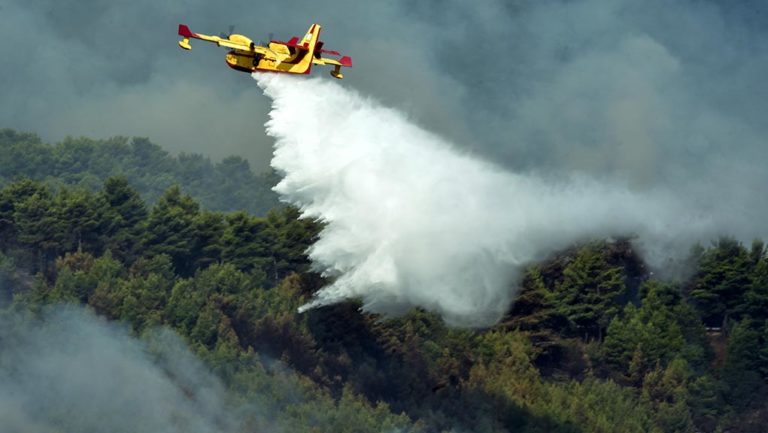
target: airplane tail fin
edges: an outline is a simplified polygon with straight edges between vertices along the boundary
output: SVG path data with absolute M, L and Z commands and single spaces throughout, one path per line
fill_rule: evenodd
M 321 26 L 315 23 L 311 25 L 306 34 L 295 45 L 296 48 L 306 51 L 304 55 L 297 65 L 301 65 L 301 73 L 309 74 L 312 66 L 312 60 L 314 56 L 314 53 L 318 45 Z
M 304 36 L 296 45 L 298 47 L 306 50 L 313 54 L 318 42 L 321 28 L 320 24 L 312 24 Z

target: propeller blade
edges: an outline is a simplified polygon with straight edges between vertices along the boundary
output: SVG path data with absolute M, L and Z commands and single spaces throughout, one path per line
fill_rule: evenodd
M 220 37 L 226 39 L 227 39 L 233 34 L 235 26 L 232 24 L 230 24 L 228 28 L 228 32 L 226 33 L 224 32 L 220 33 Z

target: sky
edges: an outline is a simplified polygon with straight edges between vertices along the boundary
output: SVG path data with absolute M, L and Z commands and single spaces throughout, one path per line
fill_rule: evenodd
M 302 34 L 312 21 L 322 24 L 325 46 L 351 56 L 354 64 L 342 84 L 403 113 L 409 120 L 445 138 L 463 150 L 507 169 L 556 178 L 578 173 L 641 190 L 669 189 L 703 210 L 733 214 L 729 230 L 739 237 L 753 236 L 758 221 L 768 215 L 764 186 L 768 183 L 766 134 L 768 130 L 768 56 L 768 6 L 762 1 L 733 2 L 697 0 L 631 2 L 627 0 L 459 1 L 395 1 L 381 2 L 295 0 L 276 2 L 177 0 L 158 2 L 147 0 L 118 1 L 0 0 L 0 54 L 4 60 L 0 73 L 0 126 L 35 132 L 52 142 L 67 136 L 145 136 L 172 152 L 199 152 L 217 159 L 234 153 L 248 158 L 256 170 L 267 169 L 274 141 L 263 133 L 270 103 L 247 74 L 239 74 L 224 66 L 224 49 L 194 41 L 191 53 L 177 47 L 177 24 L 186 22 L 193 31 L 216 34 L 234 25 L 236 31 L 264 41 L 271 32 L 279 40 Z
M 450 78 L 441 79 L 427 63 L 432 56 L 424 51 L 427 26 L 414 17 L 406 18 L 403 4 L 378 5 L 374 9 L 360 2 L 279 2 L 279 6 L 242 1 L 214 3 L 202 1 L 41 1 L 1 0 L 0 5 L 0 52 L 6 65 L 0 73 L 3 101 L 0 111 L 0 125 L 35 132 L 54 142 L 68 135 L 106 137 L 115 135 L 146 136 L 171 151 L 199 152 L 218 158 L 236 153 L 248 158 L 256 168 L 267 168 L 272 146 L 262 130 L 269 104 L 249 76 L 229 69 L 224 62 L 225 50 L 206 43 L 194 44 L 191 52 L 182 51 L 177 44 L 177 24 L 186 23 L 195 31 L 211 34 L 227 31 L 230 25 L 257 41 L 265 41 L 272 32 L 277 40 L 304 33 L 313 21 L 324 25 L 323 36 L 327 48 L 339 50 L 354 57 L 355 71 L 347 82 L 430 120 L 435 124 L 450 125 L 462 116 L 460 112 L 444 112 L 445 90 L 455 86 Z

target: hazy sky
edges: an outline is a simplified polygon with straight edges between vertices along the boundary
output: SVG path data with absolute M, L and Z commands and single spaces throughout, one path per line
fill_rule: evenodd
M 348 83 L 414 113 L 450 133 L 461 130 L 462 113 L 456 100 L 460 86 L 429 63 L 437 56 L 427 39 L 437 42 L 430 25 L 408 15 L 407 8 L 398 4 L 369 6 L 363 2 L 282 1 L 278 3 L 238 1 L 212 3 L 203 0 L 154 2 L 149 0 L 127 1 L 87 0 L 72 1 L 46 0 L 38 1 L 4 0 L 0 1 L 0 54 L 4 60 L 0 80 L 3 102 L 0 108 L 0 126 L 36 131 L 48 140 L 58 140 L 67 135 L 86 135 L 103 137 L 120 134 L 146 136 L 170 150 L 202 152 L 217 157 L 238 152 L 265 168 L 272 148 L 263 131 L 268 103 L 248 75 L 230 70 L 224 63 L 225 50 L 207 43 L 194 44 L 191 53 L 177 47 L 177 24 L 186 23 L 196 32 L 218 34 L 234 24 L 236 31 L 264 41 L 272 32 L 277 40 L 304 33 L 312 22 L 322 23 L 325 46 L 352 55 L 355 65 L 348 77 Z
M 575 171 L 626 183 L 637 189 L 671 189 L 711 207 L 727 207 L 749 225 L 768 215 L 765 198 L 768 120 L 768 34 L 768 5 L 763 1 L 730 2 L 709 0 L 660 1 L 598 0 L 481 1 L 437 0 L 376 2 L 295 0 L 274 2 L 179 0 L 164 1 L 52 0 L 0 0 L 0 54 L 4 60 L 0 73 L 0 125 L 34 132 L 53 142 L 67 135 L 105 137 L 113 135 L 146 136 L 169 150 L 201 152 L 216 157 L 234 153 L 248 157 L 258 169 L 267 166 L 272 143 L 262 129 L 269 103 L 248 75 L 229 70 L 224 63 L 225 50 L 206 43 L 194 43 L 191 53 L 177 47 L 176 25 L 187 22 L 194 31 L 216 34 L 235 24 L 236 31 L 263 40 L 272 32 L 278 40 L 303 33 L 312 21 L 321 23 L 326 46 L 352 56 L 354 63 L 343 83 L 404 112 L 409 118 L 483 158 L 511 168 L 553 177 Z M 325 69 L 313 73 L 328 76 Z

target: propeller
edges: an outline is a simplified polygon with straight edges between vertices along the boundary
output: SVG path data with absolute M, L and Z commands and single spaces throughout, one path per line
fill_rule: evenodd
M 260 41 L 260 45 L 262 45 L 268 48 L 270 43 L 274 38 L 274 33 L 270 32 L 266 41 Z
M 235 26 L 232 24 L 230 24 L 227 33 L 222 32 L 220 35 L 221 38 L 227 39 L 233 34 Z

